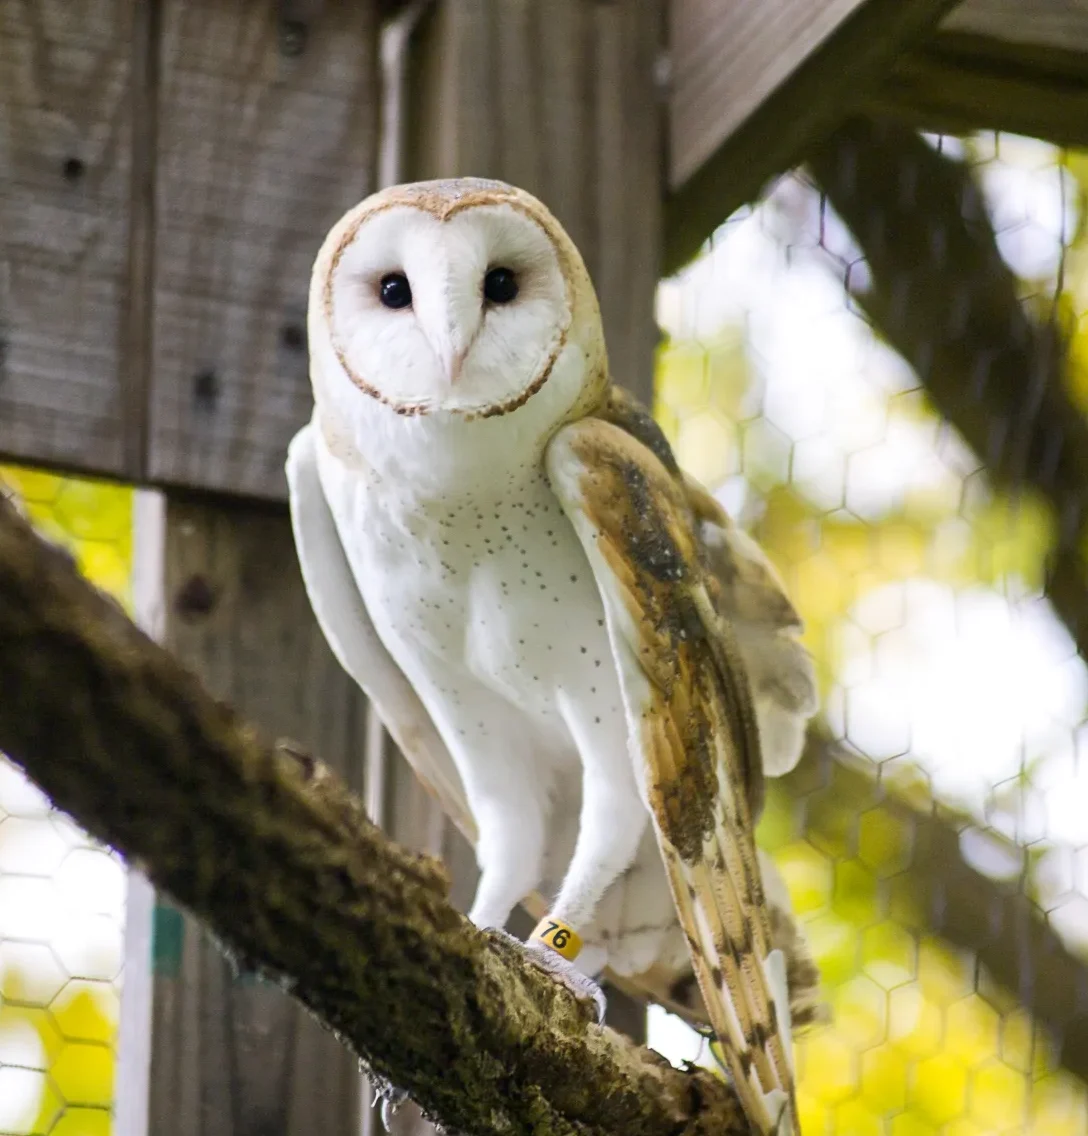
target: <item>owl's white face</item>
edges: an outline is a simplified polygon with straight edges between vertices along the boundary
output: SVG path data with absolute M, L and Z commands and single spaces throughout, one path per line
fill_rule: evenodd
M 510 203 L 479 204 L 444 217 L 408 204 L 395 204 L 364 217 L 333 261 L 326 294 L 327 314 L 334 350 L 355 387 L 405 416 L 448 412 L 469 418 L 498 416 L 525 404 L 548 380 L 571 325 L 572 300 L 553 241 L 537 222 Z

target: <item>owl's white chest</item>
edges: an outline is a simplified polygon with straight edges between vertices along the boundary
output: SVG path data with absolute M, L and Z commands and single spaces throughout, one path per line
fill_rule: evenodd
M 558 706 L 566 691 L 597 692 L 611 707 L 619 700 L 601 598 L 578 538 L 547 483 L 542 469 L 500 480 L 493 490 L 421 501 L 384 484 L 378 493 L 351 474 L 339 473 L 329 498 L 366 606 L 386 647 L 440 721 L 444 716 L 441 704 L 469 684 L 478 684 L 539 725 L 553 724 L 560 733 Z

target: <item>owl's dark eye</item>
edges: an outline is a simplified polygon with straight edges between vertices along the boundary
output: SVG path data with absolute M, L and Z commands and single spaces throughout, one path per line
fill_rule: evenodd
M 379 292 L 381 303 L 388 308 L 398 310 L 410 306 L 412 302 L 412 291 L 407 277 L 402 273 L 389 273 L 381 278 Z
M 513 271 L 503 266 L 489 270 L 484 279 L 484 295 L 488 301 L 497 304 L 507 304 L 515 299 L 519 291 L 516 277 Z

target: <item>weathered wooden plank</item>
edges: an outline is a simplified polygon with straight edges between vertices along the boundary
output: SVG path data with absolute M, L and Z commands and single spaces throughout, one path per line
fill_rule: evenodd
M 593 9 L 596 36 L 595 103 L 597 110 L 596 145 L 597 245 L 591 267 L 600 301 L 613 377 L 653 405 L 653 358 L 659 335 L 654 314 L 654 301 L 661 271 L 661 215 L 663 188 L 663 159 L 664 93 L 656 78 L 662 55 L 665 15 L 658 5 L 596 5 Z
M 165 526 L 165 643 L 219 695 L 271 734 L 298 739 L 360 787 L 365 730 L 364 699 L 333 658 L 313 618 L 302 585 L 287 519 L 278 512 L 168 501 Z M 149 1129 L 156 1136 L 249 1136 L 253 1133 L 356 1135 L 359 1131 L 360 1079 L 355 1059 L 278 988 L 233 976 L 229 963 L 195 926 L 163 904 L 156 912 Z
M 509 181 L 539 196 L 552 210 L 581 249 L 600 295 L 613 372 L 618 379 L 648 399 L 652 390 L 652 356 L 657 334 L 652 309 L 660 262 L 664 106 L 654 75 L 664 36 L 663 6 L 656 0 L 635 4 L 590 5 L 578 0 L 441 0 L 423 27 L 414 54 L 408 176 L 415 178 L 466 175 L 489 176 Z
M 964 132 L 981 129 L 997 129 L 1035 136 L 1066 145 L 1088 145 L 1088 0 L 1034 0 L 1029 9 L 1015 0 L 967 0 L 946 18 L 931 41 L 904 56 L 868 102 L 869 110 L 899 116 L 928 129 Z
M 305 311 L 309 269 L 323 235 L 340 214 L 374 188 L 378 122 L 376 0 L 344 4 L 305 0 L 284 4 L 266 0 L 164 0 L 157 152 L 152 382 L 149 415 L 149 476 L 153 481 L 279 499 L 287 492 L 282 467 L 287 442 L 309 413 L 311 397 L 307 374 Z
M 942 35 L 930 46 L 907 54 L 897 63 L 888 80 L 868 97 L 864 107 L 869 113 L 895 117 L 932 132 L 969 133 L 981 130 L 997 130 L 1037 137 L 1064 146 L 1088 146 L 1088 54 Z
M 766 181 L 800 161 L 805 149 L 857 102 L 860 92 L 875 86 L 897 56 L 928 32 L 953 6 L 954 0 L 736 0 L 674 0 L 670 7 L 669 185 L 672 191 L 665 215 L 665 269 L 672 272 L 692 257 L 711 233 L 734 209 L 755 197 Z
M 940 32 L 980 36 L 1007 43 L 1055 48 L 1064 51 L 1079 51 L 1088 57 L 1088 0 L 1033 0 L 1029 5 L 1020 0 L 964 0 L 941 21 Z
M 142 92 L 134 88 L 133 56 L 139 27 L 135 0 L 92 0 L 76 5 L 57 0 L 0 0 L 0 271 L 0 454 L 29 461 L 115 475 L 130 473 L 125 452 L 126 407 L 140 401 L 124 365 L 133 109 Z

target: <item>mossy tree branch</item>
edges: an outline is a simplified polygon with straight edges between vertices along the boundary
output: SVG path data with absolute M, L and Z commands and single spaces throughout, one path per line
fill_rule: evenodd
M 742 1136 L 749 1131 L 733 1092 L 705 1070 L 676 1071 L 657 1055 L 587 1021 L 587 1010 L 504 939 L 476 931 L 447 901 L 444 871 L 434 861 L 404 851 L 384 838 L 343 785 L 318 761 L 287 743 L 269 745 L 134 626 L 113 603 L 82 580 L 63 552 L 38 538 L 9 502 L 0 501 L 0 746 L 63 808 L 100 839 L 114 846 L 203 922 L 245 966 L 273 976 L 348 1044 L 374 1073 L 403 1087 L 442 1125 L 478 1136 L 519 1133 L 627 1136 Z
M 1084 657 L 1088 661 L 1088 571 L 1080 549 L 1088 518 L 1088 419 L 1073 400 L 1065 382 L 1066 349 L 1059 319 L 1035 316 L 1019 299 L 1016 277 L 1001 257 L 982 196 L 967 164 L 935 150 L 913 129 L 896 122 L 857 117 L 848 120 L 809 155 L 808 167 L 867 256 L 872 287 L 854 296 L 881 335 L 912 365 L 936 406 L 984 463 L 996 484 L 1013 493 L 1028 487 L 1043 496 L 1055 510 L 1058 534 L 1048 568 L 1047 595 Z

